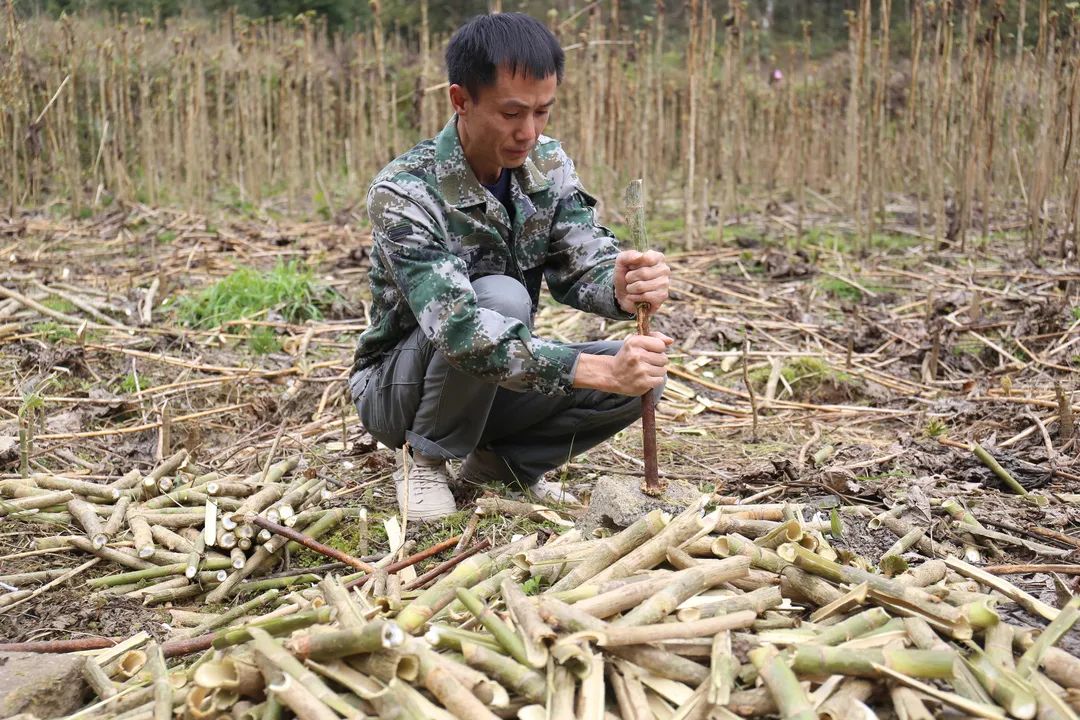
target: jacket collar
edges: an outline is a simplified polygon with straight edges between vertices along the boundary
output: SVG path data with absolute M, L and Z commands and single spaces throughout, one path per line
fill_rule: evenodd
M 487 203 L 488 195 L 486 190 L 479 182 L 467 161 L 457 132 L 457 118 L 456 113 L 447 123 L 435 139 L 435 175 L 441 195 L 451 205 L 458 209 Z M 537 168 L 530 154 L 522 166 L 513 170 L 513 174 L 524 194 L 528 195 L 548 189 L 552 182 Z

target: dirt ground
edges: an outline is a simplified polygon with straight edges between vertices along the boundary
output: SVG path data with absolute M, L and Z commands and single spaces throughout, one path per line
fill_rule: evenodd
M 903 502 L 905 519 L 927 527 L 933 539 L 959 542 L 956 529 L 938 507 L 943 498 L 960 498 L 983 525 L 1024 539 L 1051 542 L 1024 532 L 1035 526 L 1077 537 L 1078 449 L 1059 408 L 1058 389 L 1071 407 L 1080 365 L 1080 275 L 1071 259 L 1026 260 L 1019 230 L 1005 225 L 984 247 L 936 249 L 909 227 L 891 226 L 861 248 L 840 219 L 821 214 L 803 241 L 777 238 L 778 226 L 769 216 L 749 217 L 704 250 L 669 252 L 674 275 L 672 298 L 653 326 L 675 338 L 670 379 L 658 413 L 659 464 L 664 477 L 684 479 L 729 498 L 807 503 L 806 515 L 827 519 L 832 506 L 862 504 L 879 512 Z M 200 468 L 242 474 L 260 468 L 267 455 L 302 454 L 308 469 L 329 481 L 336 505 L 368 507 L 375 519 L 393 513 L 392 455 L 363 432 L 342 390 L 356 340 L 371 308 L 366 282 L 370 239 L 358 223 L 294 223 L 263 217 L 214 220 L 178 211 L 132 205 L 77 222 L 35 213 L 0 219 L 0 255 L 6 259 L 0 303 L 0 482 L 20 477 L 20 468 L 108 482 L 135 468 L 144 472 L 172 450 L 186 448 Z M 167 613 L 126 597 L 89 595 L 81 581 L 117 570 L 103 563 L 0 616 L 0 641 L 160 632 Z M 183 325 L 173 307 L 243 266 L 268 272 L 278 261 L 302 261 L 327 294 L 319 319 L 289 323 L 276 307 L 243 321 L 204 330 Z M 637 484 L 642 468 L 639 424 L 572 461 L 559 476 L 584 497 L 594 479 L 607 473 Z M 33 539 L 77 530 L 47 523 L 0 519 L 0 576 L 85 562 L 78 552 L 34 553 Z M 625 337 L 633 327 L 583 315 L 546 300 L 536 318 L 536 334 L 564 341 Z M 897 537 L 845 514 L 846 533 L 834 546 L 875 562 Z M 1007 579 L 1053 605 L 1075 588 L 1072 571 L 1052 573 L 1029 568 Z M 1063 542 L 1053 558 L 1017 544 L 998 543 L 986 564 L 1072 563 L 1079 543 Z M 1044 508 L 1013 494 L 970 450 L 979 442 L 1025 487 L 1051 499 Z M 465 512 L 440 525 L 412 530 L 426 539 L 449 535 L 465 521 Z M 507 518 L 484 524 L 485 532 L 509 535 L 527 519 Z M 33 440 L 21 458 L 19 428 L 32 430 Z M 462 509 L 484 489 L 462 488 Z M 112 323 L 77 306 L 79 298 Z M 676 238 L 660 235 L 655 245 L 675 244 Z M 373 533 L 373 553 L 385 539 Z M 1037 623 L 1018 610 L 1017 621 Z

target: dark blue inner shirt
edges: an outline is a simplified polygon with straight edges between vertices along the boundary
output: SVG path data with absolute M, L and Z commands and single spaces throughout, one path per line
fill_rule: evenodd
M 503 168 L 497 181 L 492 184 L 481 184 L 490 192 L 503 204 L 512 222 L 514 215 L 514 208 L 511 195 L 511 170 L 508 168 Z

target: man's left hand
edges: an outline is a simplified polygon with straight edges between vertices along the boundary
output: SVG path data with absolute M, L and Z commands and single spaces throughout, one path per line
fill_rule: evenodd
M 655 313 L 668 298 L 670 271 L 663 254 L 657 251 L 642 252 L 634 250 L 619 252 L 616 259 L 614 283 L 616 299 L 620 307 L 628 313 L 635 314 L 638 303 L 646 303 L 650 314 Z

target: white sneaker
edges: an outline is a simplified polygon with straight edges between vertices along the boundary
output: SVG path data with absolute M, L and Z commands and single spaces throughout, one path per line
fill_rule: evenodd
M 454 498 L 449 487 L 449 478 L 446 463 L 442 462 L 433 465 L 422 462 L 410 462 L 407 482 L 402 468 L 395 470 L 394 477 L 398 505 L 401 512 L 406 512 L 406 491 L 407 493 L 407 516 L 409 521 L 427 521 L 443 518 L 457 511 Z
M 464 481 L 485 485 L 499 483 L 512 486 L 522 486 L 515 479 L 511 470 L 501 458 L 489 450 L 477 448 L 468 455 L 461 468 L 459 475 Z M 527 489 L 541 501 L 578 504 L 578 500 L 574 495 L 565 490 L 563 484 L 547 481 L 542 476 L 539 480 L 527 485 Z

